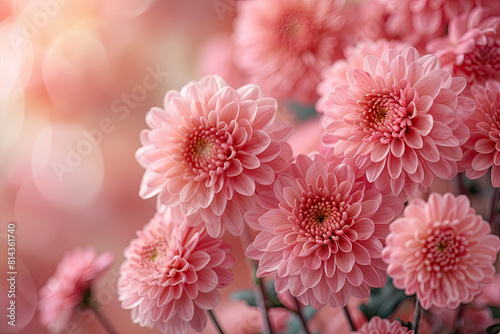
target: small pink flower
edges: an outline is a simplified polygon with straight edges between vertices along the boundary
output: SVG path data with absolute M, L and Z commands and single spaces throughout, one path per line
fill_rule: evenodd
M 435 55 L 420 56 L 415 48 L 406 48 L 401 52 L 391 49 L 385 51 L 381 57 L 367 56 L 364 62 L 364 70 L 352 69 L 347 71 L 347 84 L 338 85 L 329 95 L 330 102 L 324 110 L 324 124 L 326 132 L 323 137 L 323 142 L 326 146 L 333 147 L 335 156 L 342 158 L 344 162 L 366 171 L 366 176 L 369 182 L 374 182 L 377 189 L 383 192 L 391 191 L 396 195 L 414 196 L 419 189 L 423 191 L 431 185 L 434 175 L 447 179 L 454 177 L 458 170 L 457 162 L 463 158 L 460 146 L 469 138 L 469 130 L 463 123 L 474 110 L 474 102 L 470 99 L 459 95 L 467 85 L 463 78 L 454 78 L 447 72 L 439 68 L 439 61 Z
M 500 16 L 491 16 L 491 12 L 489 8 L 476 7 L 471 12 L 465 13 L 458 17 L 452 19 L 450 23 L 448 36 L 443 38 L 439 38 L 429 42 L 426 47 L 427 51 L 436 54 L 442 63 L 443 67 L 455 76 L 460 76 L 465 78 L 469 84 L 477 82 L 482 83 L 489 79 L 500 79 Z
M 500 87 L 500 83 L 495 80 L 488 80 L 485 85 L 476 84 L 471 87 L 470 94 L 476 102 L 476 108 L 473 114 L 465 123 L 468 127 L 471 134 L 469 140 L 463 145 L 464 157 L 460 162 L 460 166 L 466 171 L 466 176 L 472 179 L 476 179 L 482 176 L 491 168 L 491 182 L 494 187 L 500 187 Z
M 203 226 L 191 227 L 181 221 L 172 220 L 169 210 L 162 214 L 158 214 L 141 230 L 137 231 L 138 238 L 133 240 L 125 251 L 125 262 L 121 265 L 118 283 L 118 293 L 122 308 L 131 310 L 132 321 L 143 327 L 152 328 L 155 324 L 162 333 L 186 333 L 189 325 L 199 333 L 205 328 L 207 321 L 207 311 L 213 308 L 220 302 L 220 295 L 217 289 L 232 284 L 233 278 L 230 268 L 235 262 L 229 253 L 231 247 L 220 239 L 214 239 L 208 236 Z
M 245 217 L 250 225 L 261 231 L 247 250 L 248 256 L 259 261 L 258 278 L 276 272 L 275 285 L 278 294 L 288 290 L 304 305 L 311 303 L 316 310 L 327 304 L 333 307 L 345 306 L 352 295 L 361 298 L 369 296 L 369 287 L 382 287 L 386 282 L 385 265 L 381 258 L 382 242 L 388 232 L 388 224 L 402 210 L 402 202 L 392 196 L 384 196 L 362 181 L 356 180 L 354 173 L 349 166 L 332 162 L 327 163 L 323 156 L 317 155 L 314 161 L 304 155 L 299 155 L 289 170 L 279 174 L 271 190 L 260 191 L 257 198 L 261 207 L 255 208 L 246 213 Z
M 227 329 L 226 333 L 248 334 L 263 333 L 265 329 L 262 312 L 258 307 L 250 306 L 244 302 L 236 302 L 224 306 L 226 307 L 219 307 L 220 311 L 217 316 L 218 321 L 223 329 Z M 274 333 L 288 333 L 288 325 L 291 319 L 291 313 L 284 308 L 280 307 L 269 308 L 268 315 Z
M 83 249 L 77 248 L 66 253 L 57 268 L 54 274 L 39 291 L 39 301 L 40 321 L 50 332 L 58 333 L 64 330 L 71 316 L 78 306 L 83 305 L 86 297 L 91 296 L 92 290 L 114 262 L 114 258 L 112 254 L 108 252 L 97 257 L 94 248 L 87 247 Z
M 348 46 L 344 49 L 345 59 L 338 60 L 330 66 L 325 68 L 321 74 L 323 81 L 318 84 L 317 91 L 320 97 L 316 104 L 316 109 L 321 113 L 325 107 L 331 107 L 331 102 L 327 96 L 340 84 L 348 84 L 347 71 L 351 69 L 363 69 L 365 57 L 370 55 L 377 57 L 381 57 L 385 50 L 390 49 L 395 49 L 399 52 L 410 45 L 396 41 L 388 41 L 384 39 L 379 39 L 376 41 L 363 41 L 358 43 L 354 46 Z
M 188 216 L 188 223 L 194 226 L 204 221 L 208 232 L 213 237 L 221 237 L 226 229 L 232 234 L 240 235 L 244 226 L 243 213 L 255 203 L 255 188 L 259 185 L 268 185 L 274 181 L 275 173 L 287 168 L 292 156 L 291 148 L 284 140 L 290 135 L 291 127 L 281 122 L 275 122 L 277 104 L 275 99 L 262 96 L 260 88 L 255 85 L 246 85 L 236 90 L 228 86 L 218 75 L 203 77 L 199 82 L 189 82 L 180 92 L 172 90 L 165 95 L 164 109 L 154 108 L 147 114 L 146 120 L 151 130 L 144 130 L 141 135 L 142 146 L 136 153 L 137 160 L 146 170 L 142 180 L 140 195 L 145 199 L 158 194 L 158 206 L 172 207 L 179 206 L 183 215 Z
M 237 16 L 235 20 L 234 37 L 236 49 L 236 60 L 239 65 L 249 76 L 249 81 L 261 85 L 265 93 L 280 99 L 284 98 L 293 99 L 302 103 L 313 103 L 317 97 L 315 89 L 320 80 L 320 71 L 342 55 L 340 46 L 344 19 L 340 13 L 344 0 L 254 0 L 252 1 L 238 1 Z
M 387 319 L 383 319 L 375 315 L 368 323 L 366 323 L 362 326 L 356 331 L 351 333 L 368 334 L 412 334 L 415 332 L 412 330 L 410 330 L 406 327 L 401 325 L 400 321 L 391 321 Z
M 500 241 L 497 235 L 490 234 L 490 225 L 471 208 L 468 198 L 463 195 L 456 197 L 449 193 L 442 195 L 433 192 L 426 203 L 420 199 L 413 200 L 404 210 L 403 217 L 396 220 L 390 225 L 390 233 L 386 240 L 387 245 L 382 252 L 384 261 L 388 263 L 387 273 L 393 280 L 394 286 L 405 291 L 408 296 L 416 293 L 423 308 L 428 310 L 431 306 L 455 308 L 462 303 L 468 303 L 481 293 L 483 287 L 492 282 L 495 269 L 493 265 L 500 247 Z

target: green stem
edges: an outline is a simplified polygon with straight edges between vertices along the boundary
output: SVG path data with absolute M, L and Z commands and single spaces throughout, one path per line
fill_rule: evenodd
M 256 290 L 256 301 L 259 305 L 259 306 L 263 313 L 264 319 L 265 329 L 265 333 L 274 334 L 269 317 L 269 308 L 270 310 L 269 300 L 267 297 L 267 293 L 266 293 L 262 278 L 257 278 L 257 282 L 258 282 Z
M 494 188 L 493 193 L 492 199 L 490 205 L 490 210 L 489 215 L 486 219 L 490 222 L 491 228 L 493 233 L 497 233 L 497 226 L 496 222 L 497 218 L 497 211 L 500 198 L 500 188 Z
M 423 315 L 423 309 L 420 304 L 418 299 L 416 299 L 415 309 L 414 314 L 414 316 L 412 324 L 412 328 L 415 332 L 415 334 L 419 334 L 420 327 L 420 323 Z
M 114 333 L 119 333 L 113 326 L 106 316 L 102 312 L 95 309 L 94 308 L 94 312 L 96 316 L 96 317 L 101 324 L 103 328 L 107 331 L 107 333 L 113 334 Z
M 458 173 L 455 177 L 454 181 L 455 187 L 455 191 L 457 194 L 458 195 L 463 194 L 468 195 L 468 191 L 464 184 L 463 175 L 465 173 Z
M 454 326 L 453 327 L 453 332 L 451 333 L 459 333 L 459 329 L 462 327 L 463 323 L 463 319 L 462 319 L 464 311 L 464 306 L 462 303 L 459 307 L 456 317 Z
M 356 326 L 355 326 L 353 321 L 350 315 L 347 305 L 343 307 L 344 312 L 346 316 L 348 322 L 352 331 L 356 331 Z
M 257 305 L 261 311 L 262 315 L 264 319 L 264 334 L 274 334 L 269 317 L 269 311 L 270 305 L 265 289 L 263 285 L 263 280 L 260 278 L 253 277 L 252 280 L 254 287 L 254 292 L 256 300 Z M 240 238 L 244 253 L 251 242 L 247 227 L 245 227 L 243 233 Z M 248 261 L 247 262 L 250 270 L 256 277 L 256 272 L 258 268 L 257 262 L 247 257 Z
M 214 324 L 217 329 L 219 334 L 224 334 L 224 333 L 221 327 L 216 318 L 214 312 L 213 314 L 212 310 L 208 310 L 208 312 Z
M 310 334 L 310 333 L 307 327 L 307 322 L 303 314 L 303 308 L 299 301 L 294 297 L 293 298 L 293 299 L 295 302 L 297 309 L 297 314 L 302 325 L 306 334 Z

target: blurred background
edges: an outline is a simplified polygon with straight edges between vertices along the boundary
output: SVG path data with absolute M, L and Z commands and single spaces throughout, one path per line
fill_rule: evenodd
M 124 260 L 123 251 L 135 234 L 155 214 L 155 200 L 142 200 L 137 196 L 143 171 L 133 156 L 140 146 L 138 133 L 146 127 L 144 119 L 146 112 L 153 106 L 161 106 L 165 92 L 170 89 L 179 89 L 190 80 L 196 80 L 219 65 L 229 70 L 223 73 L 229 83 L 239 85 L 243 83 L 229 68 L 230 59 L 226 51 L 235 11 L 235 0 L 42 0 L 0 0 L 0 236 L 1 254 L 0 309 L 5 310 L 8 285 L 4 275 L 7 271 L 6 239 L 8 223 L 16 223 L 17 314 L 16 327 L 8 326 L 3 318 L 0 322 L 0 333 L 47 333 L 39 323 L 37 307 L 37 292 L 54 272 L 64 253 L 76 247 L 94 246 L 99 254 L 109 250 L 117 259 L 97 295 L 104 312 L 120 333 L 158 333 L 158 329 L 145 329 L 131 323 L 130 312 L 121 309 L 115 293 L 119 264 Z M 250 286 L 250 276 L 238 237 L 225 236 L 233 246 L 233 255 L 237 260 L 233 270 L 236 281 L 223 291 L 223 302 L 214 310 L 229 333 L 236 331 L 235 318 L 241 326 L 253 326 L 261 320 L 256 310 L 228 298 L 231 291 Z M 66 329 L 67 333 L 102 333 L 103 329 L 90 311 L 74 316 Z M 214 328 L 210 322 L 204 333 L 215 333 Z M 316 322 L 327 321 L 318 316 Z
M 189 81 L 211 73 L 218 73 L 231 85 L 236 88 L 246 83 L 244 74 L 234 65 L 231 38 L 237 0 L 0 0 L 0 333 L 48 333 L 40 323 L 37 307 L 38 291 L 53 274 L 64 253 L 77 247 L 93 246 L 99 254 L 110 251 L 116 260 L 95 295 L 104 313 L 120 333 L 160 333 L 156 328 L 148 329 L 132 323 L 129 311 L 121 309 L 115 290 L 124 249 L 155 213 L 155 199 L 143 200 L 137 195 L 144 170 L 136 163 L 135 152 L 140 147 L 139 134 L 146 126 L 145 115 L 152 106 L 162 107 L 164 94 L 170 89 L 179 89 Z M 230 297 L 234 291 L 251 287 L 251 276 L 239 238 L 226 234 L 223 238 L 233 246 L 232 254 L 236 260 L 233 285 L 221 290 L 222 302 L 213 310 L 226 333 L 256 333 L 262 331 L 263 324 L 258 310 Z M 290 141 L 295 154 L 318 150 L 322 127 L 313 107 L 279 101 L 279 117 L 292 122 L 295 128 Z M 9 224 L 15 224 L 17 281 L 16 286 L 16 327 L 9 326 L 4 318 L 8 289 L 7 237 Z M 360 13 L 354 5 L 362 0 L 352 0 L 346 12 L 355 33 L 340 36 L 353 44 L 360 35 L 377 40 L 381 24 L 371 9 Z M 348 333 L 343 310 L 326 307 L 317 313 L 309 323 L 310 329 L 331 333 Z M 74 315 L 64 333 L 106 333 L 92 312 L 84 311 Z M 486 208 L 488 195 L 475 190 L 474 206 L 481 214 Z M 436 180 L 431 191 L 455 191 L 452 182 Z M 356 322 L 363 322 L 358 306 L 360 301 L 353 297 L 349 305 Z M 398 311 L 412 318 L 412 306 L 403 303 Z M 278 324 L 285 315 L 278 311 L 270 317 Z M 210 321 L 203 333 L 217 333 Z M 489 186 L 488 177 L 474 183 Z M 358 26 L 353 18 L 367 22 Z
M 0 5 L 0 224 L 3 244 L 9 221 L 16 222 L 17 260 L 17 327 L 7 326 L 2 316 L 0 332 L 45 333 L 45 329 L 39 324 L 36 293 L 52 274 L 65 251 L 78 247 L 94 246 L 99 254 L 111 250 L 117 261 L 105 279 L 100 299 L 104 312 L 121 333 L 157 333 L 156 329 L 144 329 L 131 323 L 130 312 L 121 310 L 115 291 L 118 268 L 124 258 L 123 251 L 135 234 L 155 213 L 155 200 L 140 200 L 138 191 L 143 169 L 136 163 L 134 155 L 139 145 L 139 132 L 146 127 L 144 116 L 151 106 L 162 106 L 163 96 L 168 89 L 180 89 L 187 81 L 199 78 L 198 57 L 205 43 L 211 36 L 230 31 L 234 9 L 234 0 L 159 0 L 55 0 L 51 1 L 1 0 Z M 75 317 L 65 331 L 69 333 L 101 333 L 102 328 L 89 312 Z M 234 270 L 243 277 L 235 281 L 233 287 L 249 285 L 248 271 L 244 262 Z M 5 301 L 7 254 L 0 255 L 2 265 L 1 300 Z M 242 252 L 238 242 L 234 242 L 234 253 Z M 207 333 L 214 331 L 209 324 Z

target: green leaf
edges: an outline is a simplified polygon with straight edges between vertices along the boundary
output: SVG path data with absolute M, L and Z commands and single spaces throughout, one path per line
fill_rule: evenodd
M 309 304 L 305 307 L 302 308 L 302 312 L 304 317 L 306 321 L 309 321 L 317 312 L 317 310 Z
M 303 105 L 293 101 L 292 101 L 287 104 L 287 105 L 293 112 L 297 119 L 302 121 L 315 117 L 317 117 L 318 114 L 314 106 L 315 105 Z
M 403 291 L 395 288 L 392 284 L 392 281 L 389 277 L 386 284 L 383 288 L 376 288 L 372 289 L 369 299 L 367 303 L 360 306 L 361 311 L 364 313 L 368 320 L 375 316 L 379 316 L 382 318 L 388 318 L 396 309 L 407 297 Z
M 270 303 L 270 307 L 284 307 L 284 306 L 279 299 L 277 295 L 277 293 L 275 289 L 274 280 L 266 280 L 265 282 L 264 280 L 265 289 L 267 296 L 268 299 Z
M 490 309 L 492 313 L 494 318 L 500 318 L 500 308 L 498 307 L 493 306 L 489 306 Z
M 231 294 L 231 298 L 234 300 L 242 300 L 246 302 L 250 306 L 257 306 L 254 292 L 250 289 L 244 289 L 235 291 Z
M 303 328 L 301 323 L 297 315 L 294 314 L 291 318 L 290 322 L 288 324 L 288 333 L 291 334 L 299 334 L 303 332 Z
M 288 332 L 286 333 L 293 334 L 299 334 L 304 333 L 304 331 L 303 326 L 297 314 L 293 312 L 292 315 L 291 319 L 288 324 Z M 310 305 L 302 308 L 303 315 L 307 322 L 316 314 L 317 310 L 316 310 Z
M 487 328 L 486 330 L 486 334 L 498 334 L 496 333 L 500 332 L 500 323 L 498 323 L 493 325 L 492 325 Z
M 402 325 L 403 326 L 408 328 L 408 330 L 411 330 L 412 328 L 412 323 L 409 321 L 405 322 L 400 319 L 401 318 L 396 318 L 396 320 L 400 322 Z

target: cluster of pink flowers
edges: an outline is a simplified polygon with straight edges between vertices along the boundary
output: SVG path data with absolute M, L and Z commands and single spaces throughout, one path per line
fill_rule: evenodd
M 489 222 L 475 212 L 467 195 L 429 193 L 436 179 L 461 179 L 461 173 L 474 180 L 491 171 L 491 188 L 500 188 L 500 7 L 476 1 L 376 0 L 347 4 L 339 0 L 258 0 L 237 2 L 233 34 L 222 42 L 228 68 L 219 70 L 232 75 L 231 82 L 249 82 L 241 87 L 231 87 L 216 73 L 166 93 L 162 108 L 154 107 L 145 115 L 148 128 L 141 133 L 136 159 L 145 170 L 138 193 L 144 199 L 156 197 L 156 214 L 126 249 L 118 283 L 118 295 L 123 309 L 131 310 L 132 322 L 144 327 L 157 327 L 163 333 L 187 333 L 189 326 L 200 333 L 207 326 L 207 313 L 220 302 L 219 290 L 233 283 L 231 249 L 222 239 L 225 232 L 249 240 L 245 254 L 255 262 L 257 279 L 273 276 L 275 293 L 290 293 L 298 309 L 309 304 L 315 309 L 345 307 L 352 298 L 369 298 L 373 288 L 383 288 L 390 276 L 395 287 L 415 297 L 425 311 L 433 307 L 455 309 L 474 300 L 493 279 L 500 245 L 495 219 L 498 203 L 493 202 Z M 281 104 L 290 100 L 315 107 L 321 116 L 322 146 L 320 152 L 295 155 L 288 141 L 293 125 L 280 120 Z M 357 333 L 415 333 L 397 322 L 373 316 Z M 381 29 L 380 34 L 364 34 L 358 26 L 363 23 L 349 16 L 357 8 L 365 10 L 375 5 L 374 20 Z
M 157 211 L 167 213 L 171 219 L 158 219 L 166 226 L 175 225 L 175 233 L 163 230 L 160 222 L 151 222 L 127 250 L 119 286 L 123 308 L 132 309 L 132 320 L 143 326 L 157 325 L 162 330 L 186 331 L 189 322 L 195 330 L 202 330 L 201 311 L 217 304 L 215 299 L 200 308 L 195 291 L 207 284 L 202 274 L 196 275 L 201 282 L 191 281 L 187 271 L 175 281 L 164 273 L 165 265 L 160 258 L 170 263 L 176 254 L 191 270 L 207 270 L 183 256 L 183 241 L 176 246 L 168 240 L 183 231 L 196 231 L 215 242 L 226 233 L 249 236 L 248 227 L 257 233 L 246 249 L 247 256 L 257 261 L 256 276 L 262 278 L 273 274 L 277 294 L 289 293 L 298 303 L 320 309 L 326 306 L 345 307 L 352 297 L 367 298 L 372 288 L 383 288 L 389 275 L 395 286 L 416 297 L 425 310 L 433 306 L 453 308 L 472 301 L 493 278 L 495 260 L 500 243 L 481 216 L 477 215 L 465 196 L 430 194 L 428 202 L 413 197 L 426 192 L 436 178 L 451 180 L 464 170 L 470 179 L 484 175 L 491 167 L 492 186 L 500 186 L 498 118 L 500 64 L 497 7 L 479 7 L 471 1 L 369 1 L 351 5 L 342 1 L 260 0 L 238 2 L 233 35 L 213 45 L 221 45 L 226 67 L 218 61 L 213 68 L 230 76 L 231 82 L 250 83 L 239 88 L 228 86 L 219 75 L 209 75 L 166 94 L 163 109 L 153 107 L 146 117 L 149 128 L 141 134 L 142 147 L 137 151 L 137 159 L 146 170 L 139 193 L 144 199 L 157 195 Z M 291 126 L 275 120 L 281 103 L 290 100 L 315 106 L 322 116 L 323 131 L 321 152 L 295 156 L 288 142 Z M 370 332 L 413 333 L 398 323 L 376 317 L 359 329 L 360 333 Z M 376 25 L 383 27 L 380 33 L 364 34 L 350 14 L 359 9 L 363 18 L 369 5 L 373 5 Z M 210 291 L 215 293 L 221 278 L 214 276 Z M 210 72 L 210 63 L 203 59 L 204 72 Z M 403 203 L 411 199 L 401 218 Z M 204 249 L 208 260 L 213 249 Z M 425 54 L 426 49 L 436 54 Z

